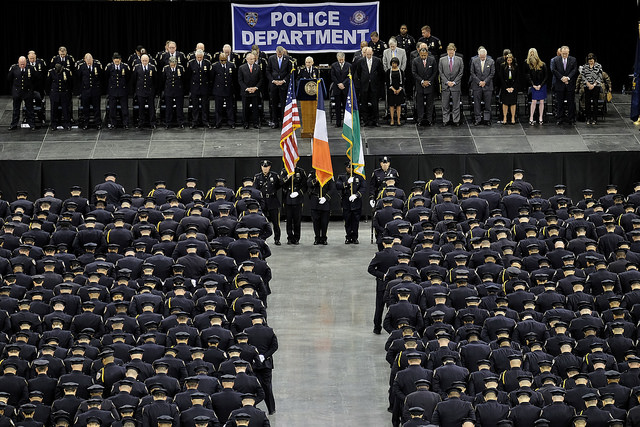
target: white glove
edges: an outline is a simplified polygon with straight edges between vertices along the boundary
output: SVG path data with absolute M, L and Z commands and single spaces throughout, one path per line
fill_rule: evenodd
M 375 201 L 374 200 L 370 200 L 370 204 L 371 208 L 374 208 L 375 204 Z
M 324 204 L 326 202 L 326 198 L 325 197 L 321 197 L 319 200 L 319 204 Z
M 298 197 L 299 193 L 297 192 L 293 192 L 290 194 L 290 198 L 294 199 L 294 198 Z
M 351 177 L 348 179 L 348 183 L 350 184 L 353 183 L 354 179 L 355 178 Z
M 357 199 L 357 196 L 358 195 L 354 194 L 349 197 L 349 201 L 352 202 Z
M 262 355 L 260 355 L 258 356 L 261 363 L 263 363 L 265 361 L 265 357 Z

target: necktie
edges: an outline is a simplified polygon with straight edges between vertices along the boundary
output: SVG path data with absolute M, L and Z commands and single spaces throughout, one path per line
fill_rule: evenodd
M 147 71 L 147 67 L 145 65 L 144 70 L 145 73 Z
M 369 74 L 371 71 L 371 60 L 369 59 L 367 61 Z
M 423 61 L 423 65 L 426 69 L 426 59 L 424 59 Z
M 481 61 L 481 71 L 484 72 L 485 61 Z
M 119 71 L 119 66 L 116 66 L 116 71 Z
M 252 72 L 252 64 L 249 65 L 250 71 L 251 74 Z
M 175 72 L 175 68 L 173 68 L 171 70 L 173 74 Z
M 226 70 L 226 64 L 223 64 L 223 70 Z
M 567 60 L 565 59 L 563 59 L 563 64 L 565 72 L 566 70 Z
M 89 69 L 91 73 L 92 71 L 92 66 L 89 66 Z
M 395 57 L 396 57 L 396 51 L 394 51 L 396 50 L 392 51 L 392 56 Z
M 201 61 L 198 62 L 199 68 L 203 67 L 202 66 Z
M 278 58 L 278 62 L 279 68 L 281 67 L 282 63 L 282 58 Z
M 342 71 L 343 68 L 343 63 L 340 63 L 340 67 Z
M 453 64 L 453 58 L 450 57 L 449 60 L 449 64 L 450 72 L 452 72 Z

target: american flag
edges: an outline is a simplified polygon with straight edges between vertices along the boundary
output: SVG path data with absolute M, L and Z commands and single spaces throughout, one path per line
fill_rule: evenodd
M 294 80 L 292 75 L 291 77 L 288 89 L 284 114 L 280 145 L 283 151 L 283 162 L 289 176 L 294 173 L 296 164 L 299 159 L 297 141 L 295 133 L 296 129 L 300 128 L 300 119 L 293 89 L 294 85 Z

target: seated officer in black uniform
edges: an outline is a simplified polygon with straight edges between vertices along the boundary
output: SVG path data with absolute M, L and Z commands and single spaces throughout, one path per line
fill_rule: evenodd
M 165 105 L 165 128 L 169 129 L 173 120 L 173 106 L 175 102 L 177 120 L 179 128 L 184 128 L 184 82 L 185 70 L 183 66 L 178 64 L 176 57 L 169 57 L 168 64 L 163 69 L 162 73 Z
M 119 53 L 115 52 L 112 57 L 112 62 L 108 64 L 105 70 L 107 77 L 107 91 L 109 106 L 109 122 L 107 126 L 110 129 L 115 128 L 117 121 L 117 105 L 120 105 L 120 109 L 122 116 L 122 124 L 125 129 L 128 129 L 129 125 L 128 90 L 127 84 L 130 78 L 131 70 L 128 64 L 122 62 L 122 59 Z
M 13 130 L 17 129 L 20 116 L 20 108 L 23 102 L 25 103 L 26 113 L 26 120 L 32 130 L 35 130 L 35 125 L 33 107 L 33 93 L 36 77 L 36 73 L 34 69 L 28 65 L 26 57 L 22 56 L 18 60 L 17 64 L 12 65 L 9 71 L 8 78 L 11 85 L 11 89 L 13 101 L 13 111 L 12 120 L 8 130 Z

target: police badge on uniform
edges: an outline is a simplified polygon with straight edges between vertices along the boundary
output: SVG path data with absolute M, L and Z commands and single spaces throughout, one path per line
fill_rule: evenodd
M 180 77 L 181 75 L 180 69 L 177 69 L 177 76 Z
M 94 69 L 94 73 L 97 77 L 98 73 L 98 70 L 96 66 Z
M 125 74 L 125 70 L 123 67 L 122 72 L 123 77 Z
M 152 70 L 149 70 L 149 76 L 152 76 Z
M 246 13 L 245 14 L 245 20 L 248 25 L 252 28 L 257 24 L 258 17 L 258 13 L 256 12 L 248 12 Z

